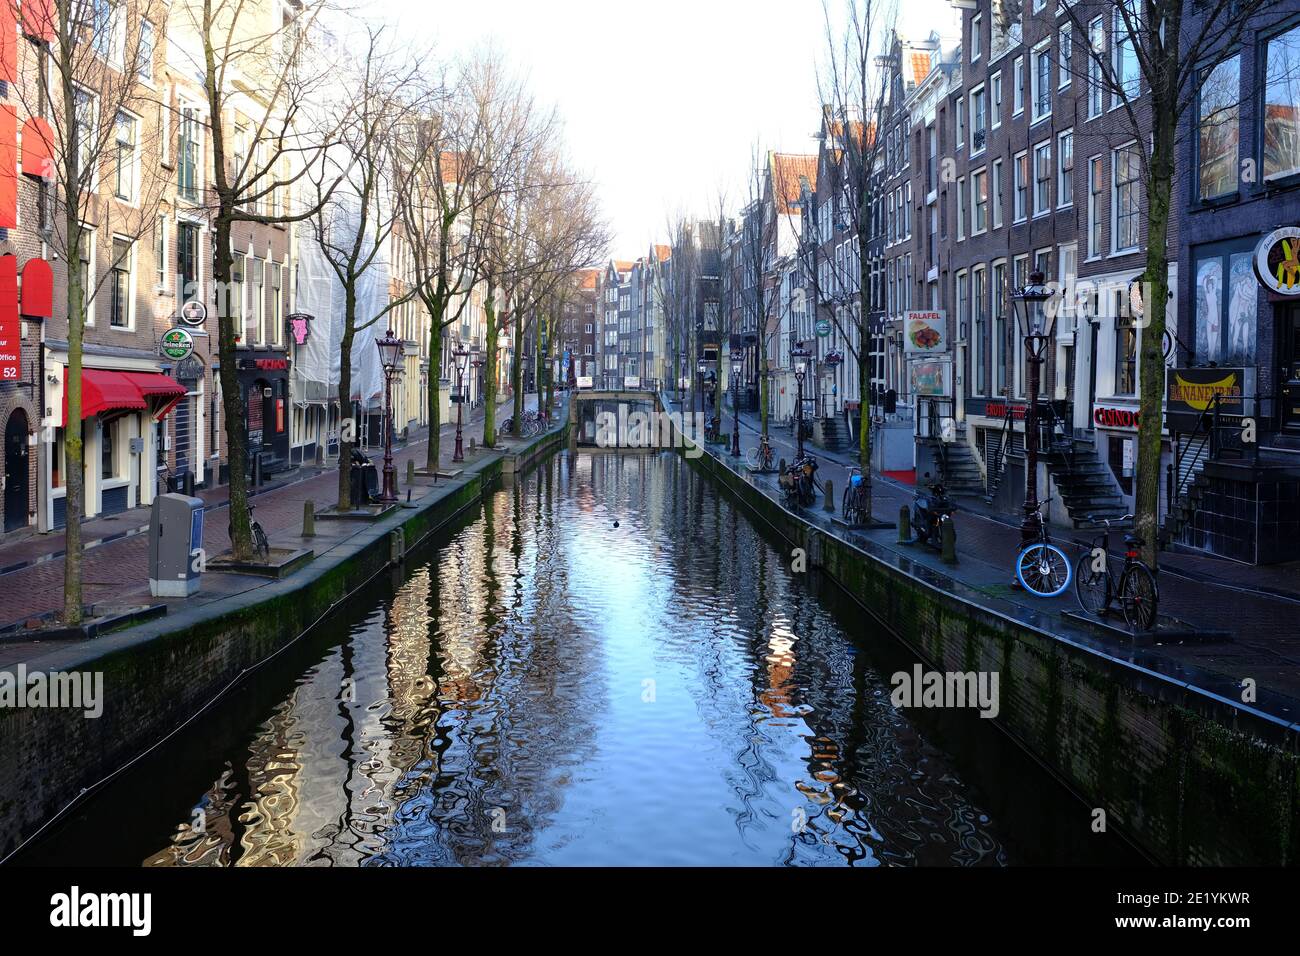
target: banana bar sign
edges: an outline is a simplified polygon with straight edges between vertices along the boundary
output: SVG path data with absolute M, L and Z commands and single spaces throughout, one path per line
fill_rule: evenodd
M 1254 260 L 1254 265 L 1257 278 L 1262 285 L 1273 293 L 1288 296 L 1300 295 L 1300 227 L 1281 227 L 1264 236 L 1257 245 Z
M 1218 396 L 1217 408 L 1221 415 L 1239 416 L 1244 414 L 1246 394 L 1246 368 L 1201 367 L 1197 368 L 1176 368 L 1168 370 L 1167 383 L 1166 417 L 1169 429 L 1182 432 L 1193 432 L 1204 413 L 1211 410 Z

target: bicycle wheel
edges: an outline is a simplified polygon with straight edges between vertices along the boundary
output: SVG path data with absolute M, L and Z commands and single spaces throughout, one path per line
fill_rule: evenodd
M 753 469 L 757 469 L 760 458 L 760 450 L 758 446 L 754 446 L 749 449 L 745 455 L 746 462 L 749 468 Z
M 1016 564 L 1017 579 L 1024 588 L 1037 596 L 1047 598 L 1059 596 L 1069 587 L 1072 579 L 1072 570 L 1068 558 L 1060 548 L 1050 543 L 1040 542 L 1028 546 L 1019 553 Z
M 1089 551 L 1080 556 L 1075 566 L 1075 586 L 1076 596 L 1083 612 L 1102 617 L 1112 598 L 1112 583 L 1108 565 L 1101 570 L 1096 570 L 1094 566 L 1095 560 L 1093 554 Z
M 1158 601 L 1158 590 L 1154 576 L 1144 564 L 1137 563 L 1129 566 L 1121 577 L 1119 587 L 1119 597 L 1126 621 L 1130 627 L 1140 630 L 1149 630 L 1156 624 Z
M 270 548 L 269 541 L 260 523 L 253 521 L 251 527 L 252 535 L 256 552 L 261 556 L 263 561 L 269 560 L 269 556 Z
M 851 485 L 846 486 L 842 495 L 841 514 L 844 521 L 850 525 L 855 524 L 855 497 L 853 489 Z

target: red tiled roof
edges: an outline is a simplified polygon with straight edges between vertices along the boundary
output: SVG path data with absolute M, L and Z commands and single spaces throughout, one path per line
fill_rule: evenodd
M 914 84 L 921 84 L 929 74 L 931 70 L 931 54 L 928 52 L 912 52 L 910 56 L 910 62 Z
M 660 262 L 664 262 L 671 258 L 671 250 L 669 246 L 660 244 L 656 244 L 654 247 L 654 251 Z
M 807 179 L 810 189 L 815 188 L 817 176 L 817 155 L 772 153 L 770 171 L 774 201 L 777 205 L 777 211 L 782 214 L 790 214 L 796 211 L 791 204 L 799 199 L 801 192 L 801 179 Z

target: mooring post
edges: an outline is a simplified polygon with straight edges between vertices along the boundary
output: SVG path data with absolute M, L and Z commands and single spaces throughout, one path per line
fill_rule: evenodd
M 908 506 L 903 504 L 900 508 L 898 524 L 898 543 L 911 543 L 910 516 L 910 512 Z
M 302 532 L 302 537 L 307 538 L 314 537 L 314 502 L 308 499 L 304 504 Z
M 825 502 L 824 500 L 823 510 L 830 513 L 834 513 L 835 509 L 833 491 L 833 482 L 828 479 L 824 483 Z
M 958 560 L 956 549 L 955 526 L 950 516 L 945 516 L 941 523 L 941 556 L 944 563 L 951 564 L 956 564 Z
M 406 482 L 408 486 L 413 485 L 415 480 L 415 459 L 407 459 L 406 476 Z

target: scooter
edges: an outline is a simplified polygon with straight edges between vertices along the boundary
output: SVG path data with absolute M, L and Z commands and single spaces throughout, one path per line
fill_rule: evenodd
M 911 519 L 912 532 L 916 543 L 929 545 L 936 548 L 941 547 L 941 521 L 946 518 L 950 520 L 956 509 L 956 505 L 949 497 L 944 486 L 938 481 L 931 481 L 927 492 L 918 488 L 914 496 Z M 926 472 L 923 478 L 930 479 L 930 473 Z

